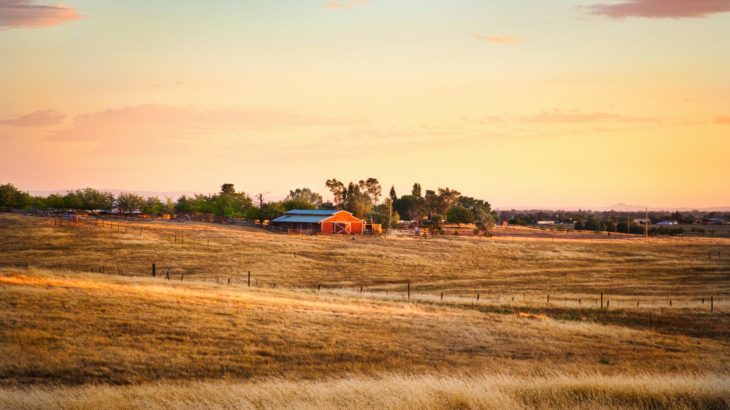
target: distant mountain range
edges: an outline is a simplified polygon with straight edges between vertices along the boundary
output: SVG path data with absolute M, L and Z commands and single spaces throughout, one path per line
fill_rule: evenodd
M 546 211 L 550 210 L 573 211 L 581 210 L 604 211 L 642 212 L 646 210 L 654 212 L 675 212 L 673 211 L 686 212 L 694 211 L 703 212 L 730 212 L 730 206 L 702 207 L 653 207 L 642 205 L 635 205 L 623 203 L 617 203 L 609 206 L 599 207 L 580 207 L 570 206 L 548 207 L 515 206 L 511 207 L 497 206 L 494 208 L 503 211 L 513 210 L 530 211 Z
M 618 203 L 610 206 L 594 209 L 600 211 L 608 211 L 612 210 L 619 211 L 629 211 L 634 212 L 643 211 L 647 209 L 650 211 L 675 211 L 686 212 L 690 211 L 713 212 L 719 212 L 730 211 L 730 206 L 707 207 L 703 208 L 683 207 L 674 208 L 670 207 L 650 207 L 642 205 L 634 205 L 622 203 Z

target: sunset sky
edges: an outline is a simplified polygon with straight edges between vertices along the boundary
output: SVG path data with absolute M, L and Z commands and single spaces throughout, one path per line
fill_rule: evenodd
M 402 195 L 418 180 L 425 189 L 449 186 L 502 207 L 601 207 L 621 202 L 659 207 L 730 206 L 730 0 L 299 0 L 137 1 L 71 0 L 61 3 L 30 0 L 0 0 L 0 183 L 11 182 L 23 190 L 49 190 L 85 187 L 147 191 L 214 191 L 226 181 L 249 193 L 268 192 L 271 199 L 282 197 L 290 189 L 306 186 L 325 194 L 324 180 L 334 177 L 346 181 L 377 177 L 387 191 L 392 183 Z

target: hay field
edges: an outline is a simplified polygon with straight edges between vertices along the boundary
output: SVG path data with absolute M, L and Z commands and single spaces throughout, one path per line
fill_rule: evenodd
M 0 215 L 0 408 L 94 408 L 103 402 L 122 408 L 364 408 L 647 408 L 728 408 L 730 384 L 730 243 L 717 240 L 692 239 L 652 241 L 527 240 L 465 238 L 421 239 L 412 238 L 364 239 L 291 237 L 242 228 L 200 224 L 128 223 L 113 228 L 84 224 L 57 226 L 47 219 Z M 597 305 L 600 291 L 611 307 L 602 309 Z M 157 264 L 158 277 L 150 277 L 151 260 Z M 411 301 L 406 298 L 406 281 L 411 281 Z M 159 274 L 170 268 L 171 280 Z M 709 311 L 708 297 L 713 296 L 713 312 Z M 246 271 L 255 279 L 247 286 Z

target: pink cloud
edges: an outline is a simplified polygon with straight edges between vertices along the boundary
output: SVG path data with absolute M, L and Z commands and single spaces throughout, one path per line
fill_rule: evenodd
M 730 116 L 720 116 L 716 117 L 714 122 L 718 124 L 730 125 Z
M 495 44 L 515 44 L 521 41 L 518 37 L 499 35 L 489 35 L 477 34 L 473 37 L 480 41 L 484 41 L 489 42 Z
M 322 7 L 329 9 L 350 9 L 356 6 L 362 5 L 366 4 L 369 0 L 330 0 L 323 3 Z
M 552 124 L 556 125 L 565 124 L 597 124 L 601 123 L 605 124 L 610 123 L 617 124 L 624 123 L 643 123 L 656 122 L 657 120 L 653 118 L 641 117 L 635 117 L 618 114 L 603 112 L 585 112 L 577 110 L 564 111 L 556 109 L 551 111 L 542 111 L 531 114 L 519 115 L 513 115 L 507 114 L 486 116 L 478 118 L 471 118 L 467 117 L 463 119 L 469 123 L 485 124 L 489 123 L 496 124 L 506 124 L 510 123 L 519 124 Z
M 730 11 L 730 0 L 629 0 L 619 3 L 605 4 L 599 4 L 588 6 L 592 14 L 607 16 L 613 18 L 637 17 L 652 18 L 682 18 L 703 17 L 712 14 L 726 12 Z
M 4 125 L 20 127 L 45 127 L 60 124 L 66 116 L 52 110 L 40 110 L 28 114 L 17 117 L 4 120 L 0 120 L 0 125 Z
M 61 4 L 49 5 L 43 4 L 39 4 L 33 0 L 0 0 L 0 28 L 39 27 L 45 27 L 57 25 L 72 20 L 80 19 L 81 17 L 75 9 Z
M 105 142 L 114 141 L 145 142 L 153 140 L 165 140 L 169 141 L 204 138 L 208 136 L 245 131 L 275 131 L 300 127 L 310 127 L 340 125 L 341 121 L 327 118 L 261 109 L 207 109 L 185 106 L 174 106 L 150 104 L 139 105 L 105 110 L 77 116 L 69 129 L 59 131 L 50 136 L 50 139 Z
M 632 122 L 650 122 L 655 120 L 650 118 L 632 117 L 622 115 L 603 112 L 592 112 L 570 111 L 552 110 L 554 111 L 546 111 L 522 117 L 521 118 L 523 122 L 536 123 L 583 123 Z

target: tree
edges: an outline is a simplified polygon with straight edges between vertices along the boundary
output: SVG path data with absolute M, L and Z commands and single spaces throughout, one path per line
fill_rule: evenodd
M 284 205 L 287 210 L 296 209 L 315 209 L 323 203 L 321 195 L 312 191 L 310 188 L 298 188 L 297 189 L 289 191 L 289 195 L 284 199 Z
M 64 207 L 64 197 L 58 194 L 50 194 L 46 199 L 46 205 L 48 209 L 53 209 L 57 210 L 65 208 Z
M 121 214 L 127 214 L 138 210 L 143 207 L 145 203 L 145 199 L 140 196 L 133 193 L 120 193 L 116 200 L 116 205 L 119 210 Z
M 388 196 L 383 202 L 383 204 L 376 206 L 371 214 L 372 219 L 377 223 L 381 224 L 383 228 L 384 232 L 387 232 L 394 222 L 396 218 L 397 213 L 394 212 L 393 206 L 393 202 Z
M 149 215 L 162 215 L 164 212 L 164 205 L 160 199 L 156 197 L 148 197 L 144 202 L 141 209 L 142 213 Z
M 343 207 L 346 200 L 347 193 L 347 189 L 343 183 L 334 178 L 326 181 L 326 185 L 333 195 L 335 206 L 339 207 Z
M 226 183 L 221 186 L 221 194 L 233 194 L 237 193 L 235 191 L 234 184 L 228 183 Z
M 359 218 L 363 218 L 369 214 L 374 204 L 379 198 L 381 194 L 381 187 L 377 179 L 369 177 L 366 181 L 362 180 L 356 184 L 351 182 L 346 186 L 341 182 L 335 179 L 327 180 L 326 185 L 332 193 L 337 208 L 346 210 L 352 213 Z
M 179 214 L 189 214 L 194 212 L 194 204 L 185 194 L 178 198 L 178 199 L 174 205 L 174 213 Z
M 236 192 L 232 184 L 224 184 L 219 194 L 212 197 L 208 200 L 210 209 L 215 216 L 219 219 L 228 218 L 245 217 L 251 213 L 253 207 L 251 198 L 243 192 Z
M 271 202 L 262 204 L 261 208 L 255 208 L 253 209 L 250 217 L 253 219 L 257 219 L 261 221 L 271 220 L 280 216 L 286 211 L 282 202 Z
M 422 192 L 420 183 L 416 183 L 418 182 L 414 183 L 412 190 L 412 196 L 419 197 L 420 199 L 421 195 L 421 191 Z
M 7 211 L 26 207 L 30 202 L 30 195 L 17 189 L 13 184 L 7 183 L 9 184 L 0 185 L 0 210 Z
M 65 198 L 67 208 L 89 210 L 111 210 L 114 205 L 114 195 L 108 192 L 104 192 L 91 188 L 85 188 L 78 190 L 68 192 Z
M 297 198 L 295 199 L 288 199 L 282 202 L 281 204 L 286 211 L 295 209 L 299 209 L 312 210 L 317 208 L 317 206 L 303 198 Z
M 398 200 L 398 197 L 395 190 L 394 186 L 392 184 L 389 194 L 389 196 L 392 202 L 394 202 Z
M 474 222 L 474 215 L 471 211 L 464 207 L 459 205 L 455 205 L 448 209 L 447 216 L 447 221 L 451 223 L 462 224 L 468 224 Z
M 369 178 L 365 181 L 359 181 L 359 186 L 362 191 L 367 193 L 370 197 L 373 204 L 377 204 L 382 193 L 382 189 L 379 181 L 375 178 Z
M 480 211 L 475 217 L 475 223 L 478 229 L 484 233 L 485 235 L 489 235 L 489 231 L 495 224 L 496 219 L 493 213 L 489 212 Z
M 459 196 L 456 203 L 471 211 L 474 217 L 474 222 L 478 229 L 486 234 L 489 234 L 489 229 L 495 225 L 495 221 L 499 218 L 496 212 L 491 210 L 491 206 L 489 202 L 471 197 L 465 196 Z M 513 222 L 516 224 L 524 224 L 523 220 L 517 217 Z
M 426 205 L 423 198 L 412 195 L 404 195 L 393 203 L 394 207 L 396 211 L 400 216 L 419 223 L 423 216 Z
M 438 193 L 439 205 L 438 214 L 444 215 L 448 210 L 452 206 L 457 202 L 461 194 L 462 193 L 452 189 L 448 188 L 438 188 Z
M 439 199 L 435 191 L 431 190 L 426 190 L 424 196 L 426 213 L 427 213 L 429 218 L 435 215 L 439 214 L 438 209 L 440 208 Z
M 357 185 L 351 182 L 347 187 L 346 200 L 343 207 L 346 210 L 350 212 L 355 216 L 362 219 L 366 217 L 371 211 L 373 204 L 371 197 L 367 192 L 362 192 L 359 185 Z
M 443 217 L 440 215 L 434 215 L 426 221 L 426 225 L 430 231 L 431 235 L 435 235 L 443 232 L 442 225 L 443 221 Z

